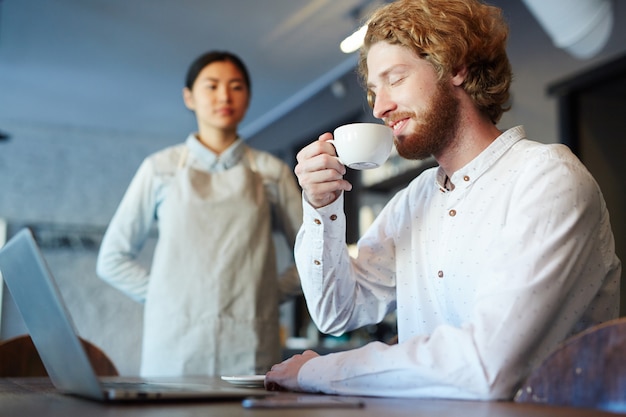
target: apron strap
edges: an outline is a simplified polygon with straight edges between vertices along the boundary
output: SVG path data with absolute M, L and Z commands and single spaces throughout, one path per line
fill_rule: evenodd
M 250 149 L 246 147 L 245 150 L 247 160 L 250 168 L 253 172 L 258 174 L 258 168 L 255 160 Z
M 179 160 L 177 165 L 177 169 L 181 169 L 185 166 L 187 159 L 189 151 L 189 150 L 188 146 L 184 146 L 181 153 L 179 157 Z
M 264 177 L 261 173 L 259 173 L 257 164 L 252 152 L 249 148 L 245 147 L 245 158 L 247 159 L 250 170 L 261 178 L 265 194 L 270 206 L 271 219 L 272 229 L 274 229 L 278 221 L 277 213 L 276 212 L 277 208 L 276 203 L 276 197 L 272 191 L 268 190 L 268 186 L 271 186 L 271 182 Z

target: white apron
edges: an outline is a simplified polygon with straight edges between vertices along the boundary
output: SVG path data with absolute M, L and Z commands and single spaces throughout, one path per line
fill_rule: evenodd
M 263 373 L 280 360 L 278 322 L 278 292 L 276 259 L 271 233 L 270 204 L 250 152 L 246 150 L 242 161 L 226 171 L 210 173 L 190 167 L 185 153 L 164 201 L 158 209 L 159 240 L 155 250 L 145 308 L 141 374 L 146 376 L 211 375 Z M 184 251 L 178 244 L 182 239 L 193 242 L 194 252 Z

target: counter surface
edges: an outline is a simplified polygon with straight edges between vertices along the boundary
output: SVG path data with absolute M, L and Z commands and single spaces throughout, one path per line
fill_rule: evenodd
M 50 417 L 59 416 L 68 417 L 131 416 L 135 417 L 148 416 L 186 417 L 199 416 L 239 417 L 243 416 L 268 417 L 294 416 L 303 417 L 353 416 L 366 417 L 409 417 L 429 416 L 444 417 L 452 416 L 473 417 L 496 416 L 501 417 L 589 417 L 616 416 L 601 411 L 505 402 L 491 402 L 384 398 L 361 398 L 365 407 L 350 409 L 333 408 L 317 409 L 312 408 L 264 409 L 245 409 L 239 400 L 178 402 L 153 402 L 126 404 L 105 404 L 60 393 L 55 390 L 48 378 L 0 378 L 0 415 L 4 417 L 40 416 L 44 415 Z M 309 394 L 278 393 L 278 396 L 304 397 Z

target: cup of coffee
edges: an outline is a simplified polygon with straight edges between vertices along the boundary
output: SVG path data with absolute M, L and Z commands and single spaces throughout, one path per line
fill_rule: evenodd
M 360 170 L 376 168 L 383 164 L 389 156 L 393 145 L 393 132 L 391 128 L 383 124 L 369 123 L 353 123 L 340 126 L 333 131 L 334 138 L 330 141 L 334 146 L 341 163 L 351 168 Z

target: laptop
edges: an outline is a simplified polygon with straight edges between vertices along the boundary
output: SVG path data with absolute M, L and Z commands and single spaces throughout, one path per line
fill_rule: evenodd
M 274 394 L 261 389 L 245 388 L 227 385 L 216 378 L 195 378 L 157 379 L 98 377 L 93 369 L 88 357 L 77 335 L 71 318 L 61 296 L 60 292 L 31 231 L 26 228 L 19 231 L 0 251 L 0 271 L 16 305 L 22 316 L 35 346 L 54 386 L 61 392 L 101 401 L 174 400 L 194 399 L 199 400 L 239 400 L 250 397 L 268 396 Z

